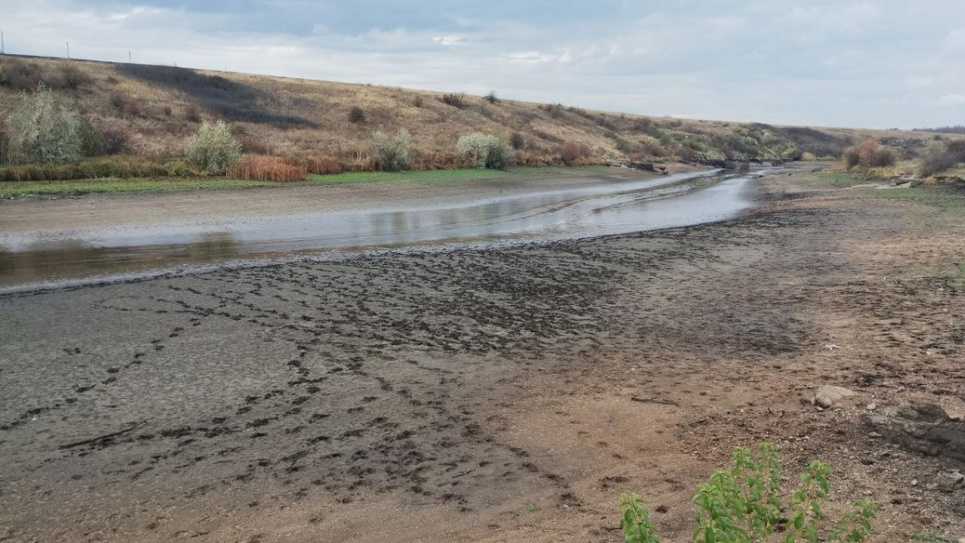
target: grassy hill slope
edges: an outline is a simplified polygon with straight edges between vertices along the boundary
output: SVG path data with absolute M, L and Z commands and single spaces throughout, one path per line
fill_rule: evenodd
M 485 131 L 513 144 L 520 165 L 600 162 L 606 160 L 653 160 L 719 163 L 725 160 L 791 160 L 803 157 L 838 157 L 845 147 L 872 136 L 911 150 L 922 147 L 931 134 L 922 133 L 778 126 L 660 118 L 587 110 L 550 103 L 540 104 L 508 100 L 497 96 L 479 97 L 397 88 L 194 70 L 185 68 L 12 56 L 0 56 L 0 117 L 6 118 L 25 93 L 42 82 L 67 99 L 102 132 L 118 140 L 110 151 L 154 161 L 182 156 L 184 139 L 196 132 L 202 120 L 222 119 L 229 123 L 247 152 L 292 157 L 336 157 L 346 169 L 371 170 L 372 134 L 376 129 L 391 133 L 403 128 L 411 132 L 416 168 L 423 169 L 463 166 L 455 144 L 460 135 Z

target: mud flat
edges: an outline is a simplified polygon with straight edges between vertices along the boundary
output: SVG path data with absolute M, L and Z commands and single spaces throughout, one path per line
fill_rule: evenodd
M 928 487 L 939 472 L 956 467 L 906 451 L 869 435 L 861 416 L 867 402 L 883 408 L 911 401 L 937 402 L 953 415 L 965 412 L 962 325 L 965 303 L 941 278 L 941 265 L 965 258 L 965 220 L 917 204 L 855 197 L 846 189 L 831 189 L 805 172 L 759 180 L 759 210 L 742 218 L 706 225 L 518 247 L 362 255 L 336 262 L 294 263 L 0 297 L 0 541 L 76 541 L 621 541 L 615 499 L 624 488 L 644 493 L 667 540 L 684 541 L 691 532 L 690 495 L 713 467 L 726 463 L 732 447 L 769 440 L 778 444 L 791 471 L 817 456 L 833 463 L 836 506 L 858 497 L 872 497 L 882 505 L 877 541 L 902 541 L 912 531 L 965 536 L 964 491 L 945 493 Z M 854 404 L 818 413 L 807 400 L 820 384 L 844 385 L 858 392 Z

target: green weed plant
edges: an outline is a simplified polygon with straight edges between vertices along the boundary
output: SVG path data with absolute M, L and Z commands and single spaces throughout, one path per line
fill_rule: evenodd
M 785 543 L 830 541 L 842 543 L 858 543 L 866 540 L 873 530 L 872 522 L 877 513 L 877 505 L 871 500 L 856 500 L 853 508 L 836 521 L 830 520 L 822 505 L 830 493 L 831 467 L 822 461 L 812 461 L 800 476 L 800 488 L 789 493 L 782 488 L 781 466 L 777 449 L 773 444 L 763 443 L 756 450 L 740 447 L 733 452 L 733 468 L 716 470 L 707 482 L 700 486 L 692 501 L 696 508 L 695 519 L 697 526 L 693 534 L 694 543 Z M 632 492 L 624 492 L 618 502 L 624 513 L 621 521 L 626 543 L 660 543 L 655 525 L 651 521 L 640 497 Z

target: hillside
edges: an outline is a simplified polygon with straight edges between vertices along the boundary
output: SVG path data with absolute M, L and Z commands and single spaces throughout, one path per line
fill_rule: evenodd
M 921 148 L 932 135 L 920 132 L 854 130 L 686 120 L 586 110 L 552 103 L 540 104 L 506 100 L 497 94 L 482 97 L 376 86 L 194 70 L 186 68 L 13 56 L 0 56 L 0 117 L 6 118 L 24 93 L 42 82 L 75 106 L 110 143 L 104 152 L 130 155 L 149 160 L 165 160 L 182 155 L 184 138 L 196 132 L 202 120 L 222 119 L 229 123 L 247 152 L 292 157 L 332 156 L 338 159 L 346 169 L 371 169 L 372 132 L 380 130 L 391 133 L 403 128 L 411 132 L 416 168 L 443 168 L 461 165 L 455 144 L 460 135 L 478 131 L 490 133 L 514 145 L 518 162 L 523 165 L 604 161 L 609 159 L 681 161 L 713 164 L 728 160 L 792 160 L 815 157 L 839 157 L 844 148 L 870 136 L 910 149 Z

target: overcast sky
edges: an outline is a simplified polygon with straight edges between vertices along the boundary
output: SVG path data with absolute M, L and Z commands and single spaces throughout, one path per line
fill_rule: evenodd
M 879 128 L 965 124 L 965 0 L 680 0 L 626 1 L 508 0 L 308 1 L 218 0 L 205 2 L 41 0 L 0 0 L 0 24 L 7 53 L 64 56 L 67 40 L 73 57 L 102 60 L 138 62 L 483 94 L 493 89 L 501 97 L 634 113 L 740 121 Z

